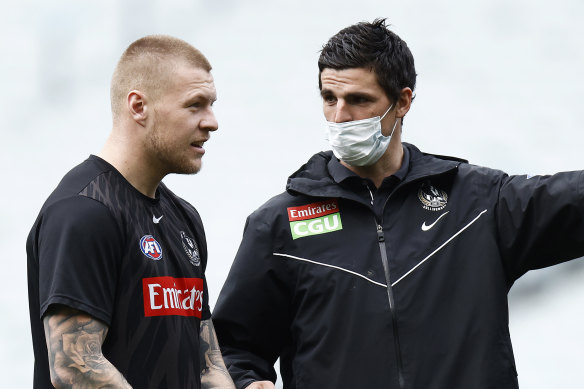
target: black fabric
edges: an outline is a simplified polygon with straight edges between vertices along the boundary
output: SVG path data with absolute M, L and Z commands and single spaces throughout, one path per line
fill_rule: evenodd
M 376 187 L 372 180 L 365 178 L 359 176 L 341 163 L 338 158 L 333 156 L 327 164 L 328 171 L 332 179 L 341 186 L 356 194 L 361 194 L 364 201 L 368 201 L 372 206 L 377 219 L 381 220 L 385 203 L 393 191 L 405 177 L 409 169 L 409 152 L 408 148 L 403 148 L 404 152 L 402 164 L 396 173 L 384 178 L 379 188 Z
M 289 178 L 286 192 L 274 197 L 249 216 L 241 244 L 212 316 L 224 357 L 238 389 L 255 380 L 274 380 L 273 364 L 279 356 L 284 388 L 398 388 L 397 357 L 402 359 L 406 389 L 445 389 L 458 388 L 513 389 L 519 387 L 508 327 L 507 293 L 513 282 L 526 271 L 584 255 L 584 191 L 582 171 L 530 178 L 472 165 L 461 160 L 425 155 L 412 145 L 404 144 L 409 152 L 409 170 L 393 190 L 378 220 L 366 196 L 336 182 L 329 172 L 332 152 L 318 153 Z M 309 203 L 314 212 L 337 211 L 338 227 L 322 232 L 323 224 L 313 219 L 302 220 L 301 237 L 294 236 L 295 217 Z M 382 230 L 395 304 L 393 311 L 398 331 L 393 328 L 377 231 Z M 394 334 L 399 334 L 400 354 L 396 351 Z
M 30 315 L 35 355 L 34 388 L 50 388 L 46 345 L 42 323 L 43 316 L 51 305 L 60 304 L 83 311 L 107 324 L 109 329 L 102 348 L 104 355 L 126 378 L 134 388 L 200 388 L 200 374 L 198 350 L 200 320 L 210 319 L 207 286 L 204 275 L 207 257 L 205 235 L 199 215 L 193 207 L 160 184 L 155 200 L 143 195 L 134 188 L 109 164 L 97 157 L 92 156 L 67 174 L 42 208 L 27 240 Z

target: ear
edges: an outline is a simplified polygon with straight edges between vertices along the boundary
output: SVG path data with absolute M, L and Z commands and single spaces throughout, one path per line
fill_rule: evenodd
M 412 90 L 408 87 L 401 89 L 399 100 L 398 98 L 397 105 L 396 117 L 403 118 L 409 110 L 411 106 L 412 98 L 412 94 L 413 96 Z
M 129 113 L 133 120 L 144 127 L 149 112 L 147 104 L 146 97 L 141 91 L 133 90 L 128 93 L 127 100 L 127 105 Z

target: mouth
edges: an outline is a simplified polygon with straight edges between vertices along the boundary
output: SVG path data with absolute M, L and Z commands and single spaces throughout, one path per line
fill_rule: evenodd
M 206 141 L 207 140 L 198 140 L 200 141 L 195 141 L 191 143 L 191 146 L 201 148 L 203 148 L 203 146 Z
M 204 140 L 199 140 L 195 141 L 190 144 L 191 146 L 192 147 L 202 152 L 204 152 L 205 151 L 203 145 L 204 147 L 204 143 L 208 140 L 206 139 L 202 139 Z

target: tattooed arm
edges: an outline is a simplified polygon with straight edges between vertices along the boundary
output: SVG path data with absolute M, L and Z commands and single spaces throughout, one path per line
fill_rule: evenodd
M 213 388 L 220 389 L 235 389 L 234 384 L 228 372 L 223 360 L 213 325 L 211 319 L 201 321 L 200 334 L 200 359 L 205 362 L 201 367 L 201 379 L 202 389 L 209 389 Z
M 94 388 L 117 388 L 132 389 L 124 377 L 102 354 L 101 347 L 108 330 L 107 326 L 102 322 L 85 313 L 60 305 L 51 307 L 43 320 L 48 352 L 51 381 L 55 388 L 87 389 Z

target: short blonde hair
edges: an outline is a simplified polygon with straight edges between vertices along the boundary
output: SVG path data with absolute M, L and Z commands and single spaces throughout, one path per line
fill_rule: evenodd
M 119 60 L 112 77 L 110 89 L 111 108 L 114 120 L 119 116 L 126 101 L 128 93 L 133 90 L 139 90 L 154 98 L 158 97 L 172 77 L 173 71 L 179 63 L 184 63 L 207 71 L 211 71 L 211 65 L 202 53 L 187 42 L 171 36 L 161 35 L 151 35 L 139 39 L 132 43 L 124 52 Z

